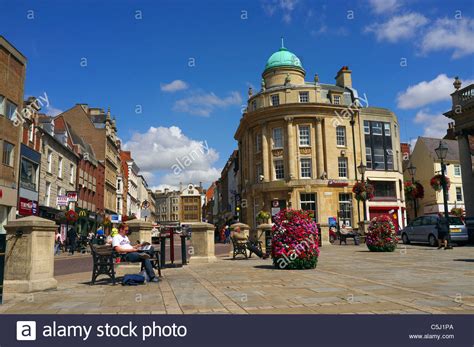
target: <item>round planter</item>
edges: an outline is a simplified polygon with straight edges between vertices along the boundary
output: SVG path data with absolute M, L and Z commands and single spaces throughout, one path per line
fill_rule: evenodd
M 388 245 L 381 246 L 367 245 L 368 249 L 372 252 L 391 252 L 395 251 L 396 247 L 396 244 L 386 244 Z
M 314 256 L 314 257 L 302 259 L 298 258 L 292 260 L 287 257 L 281 257 L 273 258 L 273 264 L 276 269 L 287 270 L 301 270 L 312 269 L 316 268 L 318 260 L 318 256 Z

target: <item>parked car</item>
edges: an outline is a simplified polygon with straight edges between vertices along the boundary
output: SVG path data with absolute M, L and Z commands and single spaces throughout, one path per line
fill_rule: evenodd
M 437 215 L 425 215 L 417 218 L 410 222 L 408 226 L 401 231 L 401 237 L 404 244 L 408 244 L 412 242 L 428 243 L 432 246 L 438 246 L 438 232 L 436 227 L 439 216 Z M 466 243 L 468 240 L 468 233 L 467 228 L 460 217 L 454 216 L 449 216 L 450 229 L 451 241 L 458 243 Z

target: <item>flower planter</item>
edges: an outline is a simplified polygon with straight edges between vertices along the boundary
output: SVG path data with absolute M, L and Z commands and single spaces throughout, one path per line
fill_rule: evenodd
M 309 215 L 309 212 L 289 209 L 286 209 L 279 212 L 274 218 L 275 223 L 272 228 L 272 250 L 271 252 L 274 266 L 278 269 L 314 269 L 317 265 L 319 253 L 318 241 L 319 237 L 318 228 L 316 224 Z
M 366 234 L 366 244 L 368 248 L 371 252 L 392 252 L 396 249 L 398 241 L 396 235 L 395 226 L 390 216 L 388 215 L 382 215 L 371 220 L 371 221 Z

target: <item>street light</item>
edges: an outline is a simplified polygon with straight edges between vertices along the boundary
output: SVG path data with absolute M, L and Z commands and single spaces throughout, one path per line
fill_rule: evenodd
M 446 170 L 446 165 L 444 162 L 444 158 L 445 160 L 448 152 L 448 147 L 444 142 L 440 140 L 440 144 L 439 145 L 435 150 L 436 154 L 438 158 L 441 162 L 441 180 L 443 193 L 443 197 L 445 217 L 448 224 L 449 226 L 449 221 L 448 200 L 448 192 L 446 178 L 445 174 Z M 450 239 L 450 231 L 448 227 L 448 243 Z
M 365 183 L 365 173 L 367 168 L 366 165 L 364 165 L 362 161 L 361 162 L 357 168 L 358 171 L 361 175 L 361 182 L 364 183 Z M 364 199 L 363 203 L 364 217 L 364 221 L 367 221 L 367 214 L 366 203 L 366 199 Z
M 411 176 L 412 180 L 412 184 L 415 185 L 415 177 L 414 179 L 416 172 L 416 167 L 412 165 L 412 163 L 411 162 L 409 167 L 407 167 L 408 174 L 409 173 Z M 415 197 L 413 201 L 414 201 L 414 217 L 417 218 L 417 198 Z

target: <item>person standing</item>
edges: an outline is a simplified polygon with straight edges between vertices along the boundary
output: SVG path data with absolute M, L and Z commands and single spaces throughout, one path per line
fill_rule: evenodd
M 62 240 L 61 239 L 61 235 L 59 231 L 60 230 L 57 230 L 55 236 L 55 242 L 54 251 L 54 255 L 60 255 L 61 249 Z
M 76 248 L 77 236 L 78 236 L 77 233 L 76 229 L 73 225 L 68 231 L 67 235 L 68 239 L 69 249 L 69 253 L 73 256 Z
M 436 228 L 437 228 L 438 236 L 438 249 L 442 249 L 444 245 L 444 250 L 451 249 L 453 248 L 448 244 L 449 230 L 449 220 L 444 217 L 446 216 L 440 215 L 438 217 Z

